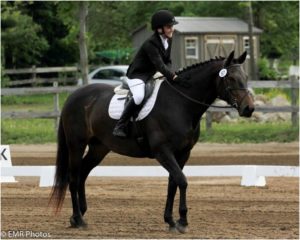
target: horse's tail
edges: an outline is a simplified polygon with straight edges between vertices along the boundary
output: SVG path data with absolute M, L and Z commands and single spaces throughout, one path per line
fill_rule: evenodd
M 62 122 L 62 118 L 60 118 L 59 126 L 58 130 L 57 139 L 58 142 L 57 147 L 56 166 L 56 170 L 54 182 L 49 203 L 55 207 L 55 211 L 57 214 L 60 210 L 62 206 L 65 196 L 68 185 L 68 151 L 65 133 Z

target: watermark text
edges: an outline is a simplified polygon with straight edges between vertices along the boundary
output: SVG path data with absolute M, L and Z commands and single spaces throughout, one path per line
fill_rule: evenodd
M 37 231 L 27 230 L 9 230 L 5 231 L 1 231 L 1 239 L 12 239 L 25 238 L 32 239 L 36 238 L 40 239 L 47 238 L 51 238 L 51 234 L 48 232 Z

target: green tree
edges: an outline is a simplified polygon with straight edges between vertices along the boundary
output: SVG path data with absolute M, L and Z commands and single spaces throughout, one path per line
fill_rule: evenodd
M 60 2 L 35 1 L 31 2 L 26 2 L 22 3 L 21 8 L 23 12 L 32 17 L 33 21 L 41 26 L 42 30 L 40 34 L 45 37 L 49 45 L 49 47 L 43 55 L 41 60 L 44 66 L 60 66 L 64 65 L 71 64 L 78 62 L 79 51 L 78 50 L 78 44 L 73 38 L 73 41 L 66 41 L 65 38 L 67 38 L 69 34 L 69 27 L 65 24 L 63 20 L 59 14 L 58 9 L 59 5 L 64 4 Z M 67 14 L 72 15 L 72 12 L 67 12 Z
M 1 12 L 2 10 L 1 19 L 2 23 L 1 34 L 1 39 L 2 47 L 1 45 L 3 65 L 7 68 L 21 67 L 25 67 L 29 65 L 38 64 L 40 63 L 44 52 L 49 48 L 49 45 L 45 38 L 39 34 L 42 30 L 41 26 L 35 24 L 30 16 L 21 13 L 17 8 L 18 5 L 14 5 L 7 2 L 1 2 Z
M 33 1 L 7 2 L 1 1 L 2 39 L 2 59 L 6 67 L 20 67 L 35 64 L 45 66 L 73 64 L 79 62 L 79 49 L 78 45 L 79 23 L 78 19 L 79 7 L 79 2 L 64 1 L 50 2 Z M 248 20 L 248 10 L 243 1 L 227 1 L 112 1 L 90 1 L 89 6 L 89 13 L 87 21 L 87 46 L 90 63 L 95 61 L 95 51 L 129 48 L 132 46 L 132 31 L 144 24 L 149 24 L 152 14 L 159 9 L 169 9 L 177 16 L 222 17 L 237 17 L 244 20 Z M 254 20 L 254 25 L 264 30 L 261 36 L 261 52 L 264 57 L 279 57 L 283 59 L 298 59 L 299 55 L 299 21 L 299 1 L 280 1 L 276 2 L 264 1 L 252 1 Z
M 261 37 L 261 49 L 262 55 L 271 58 L 280 58 L 281 56 L 285 59 L 299 59 L 299 2 L 285 1 L 279 1 L 277 2 L 254 2 L 253 7 L 255 12 L 256 20 L 256 25 L 264 30 L 264 32 Z

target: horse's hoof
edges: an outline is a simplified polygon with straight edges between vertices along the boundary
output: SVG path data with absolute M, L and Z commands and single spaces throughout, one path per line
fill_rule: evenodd
M 183 234 L 187 232 L 188 230 L 188 229 L 187 225 L 183 225 L 178 221 L 177 221 L 175 226 L 178 231 Z
M 71 226 L 69 227 L 74 228 L 87 228 L 87 223 L 81 218 L 83 217 L 72 217 L 74 216 L 70 217 L 70 222 Z
M 178 233 L 178 231 L 176 227 L 174 226 L 169 226 L 169 232 L 172 233 Z

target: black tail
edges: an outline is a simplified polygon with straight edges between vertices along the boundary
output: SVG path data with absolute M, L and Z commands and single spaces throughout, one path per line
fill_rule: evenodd
M 68 151 L 64 129 L 63 127 L 61 117 L 60 119 L 57 138 L 58 145 L 57 143 L 56 171 L 55 176 L 55 177 L 51 195 L 49 202 L 49 203 L 55 207 L 56 212 L 57 214 L 60 210 L 62 206 L 65 196 L 68 185 Z

